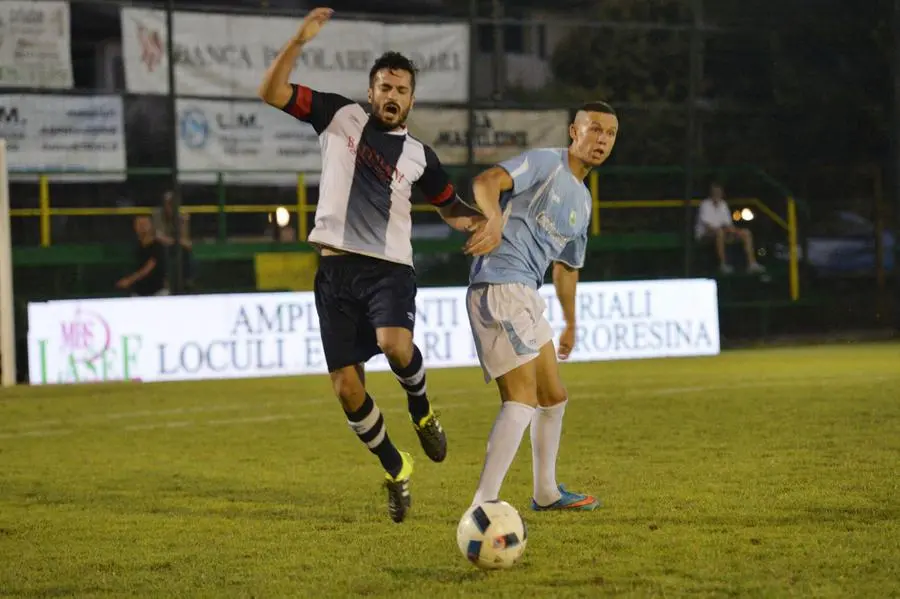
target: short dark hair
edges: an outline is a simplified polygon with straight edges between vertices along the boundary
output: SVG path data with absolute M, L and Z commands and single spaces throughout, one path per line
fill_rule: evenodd
M 369 73 L 370 87 L 374 84 L 375 74 L 381 70 L 386 69 L 390 71 L 401 70 L 410 73 L 411 85 L 413 91 L 415 90 L 417 69 L 413 62 L 401 53 L 393 51 L 388 51 L 381 55 L 374 63 Z
M 581 105 L 576 113 L 581 111 L 588 112 L 594 112 L 613 115 L 614 116 L 618 115 L 611 105 L 603 101 L 591 101 L 593 102 L 588 102 Z

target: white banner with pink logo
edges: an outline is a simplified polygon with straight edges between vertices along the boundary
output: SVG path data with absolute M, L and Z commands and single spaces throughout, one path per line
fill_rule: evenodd
M 172 381 L 321 374 L 327 372 L 314 296 L 312 292 L 294 292 L 52 301 L 28 304 L 28 355 L 30 384 L 63 384 L 114 381 Z M 576 344 L 570 362 L 714 355 L 720 352 L 717 288 L 715 280 L 677 280 L 582 283 L 578 286 Z M 429 369 L 478 365 L 465 308 L 466 287 L 419 289 L 414 338 Z M 540 289 L 547 304 L 546 317 L 558 335 L 566 327 L 552 284 Z M 372 371 L 386 371 L 389 367 L 383 356 L 376 356 L 365 367 Z
M 340 94 L 358 101 L 366 100 L 369 71 L 376 58 L 387 50 L 399 51 L 410 57 L 420 70 L 416 92 L 419 102 L 464 102 L 468 99 L 469 36 L 467 24 L 459 23 L 433 24 L 389 24 L 371 21 L 348 21 L 335 18 L 304 49 L 290 78 L 313 88 Z M 266 69 L 282 47 L 295 33 L 301 21 L 293 18 L 231 15 L 175 11 L 174 16 L 175 80 L 177 95 L 223 98 L 256 98 L 256 91 Z M 167 94 L 168 90 L 167 28 L 165 11 L 122 7 L 120 14 L 127 90 L 132 93 Z

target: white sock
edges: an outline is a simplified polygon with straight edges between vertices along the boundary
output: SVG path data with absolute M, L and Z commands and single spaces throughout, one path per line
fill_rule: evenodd
M 556 463 L 560 445 L 563 417 L 567 401 L 551 407 L 539 407 L 534 411 L 531 427 L 531 440 L 533 456 L 533 468 L 534 500 L 541 506 L 547 506 L 559 500 L 561 496 L 556 479 Z
M 473 505 L 487 501 L 499 499 L 499 492 L 505 477 L 515 457 L 525 431 L 531 421 L 535 408 L 513 401 L 505 401 L 502 406 L 493 426 L 489 437 L 484 465 L 473 501 Z

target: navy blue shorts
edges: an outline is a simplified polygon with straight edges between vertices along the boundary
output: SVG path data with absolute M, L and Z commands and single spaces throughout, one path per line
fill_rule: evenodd
M 335 256 L 321 256 L 314 284 L 315 298 L 324 353 L 329 373 L 347 366 L 363 363 L 381 352 L 376 339 L 376 328 L 399 327 L 413 331 L 415 322 L 415 298 L 417 290 L 414 269 L 408 266 L 362 255 L 339 255 Z

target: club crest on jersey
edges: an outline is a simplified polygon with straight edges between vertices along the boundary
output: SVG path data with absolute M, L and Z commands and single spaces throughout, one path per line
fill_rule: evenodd
M 577 219 L 577 215 L 575 210 L 570 211 L 569 220 L 569 224 L 574 227 L 576 225 Z

